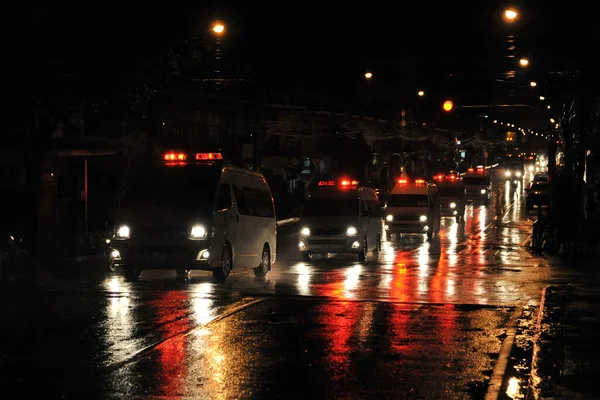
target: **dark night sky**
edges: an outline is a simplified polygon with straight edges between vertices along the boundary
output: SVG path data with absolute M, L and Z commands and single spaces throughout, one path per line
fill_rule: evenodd
M 67 54 L 82 64 L 94 64 L 105 72 L 96 76 L 97 80 L 110 79 L 135 67 L 138 60 L 162 47 L 168 47 L 173 39 L 184 37 L 194 30 L 202 31 L 213 16 L 223 19 L 228 24 L 227 47 L 254 78 L 275 80 L 281 85 L 306 85 L 335 90 L 359 83 L 365 70 L 372 70 L 380 82 L 397 80 L 411 74 L 406 66 L 413 65 L 418 83 L 433 85 L 441 75 L 451 73 L 471 77 L 492 75 L 496 58 L 501 59 L 502 40 L 506 27 L 501 20 L 501 12 L 507 3 L 492 1 L 444 2 L 434 1 L 406 2 L 384 2 L 380 1 L 335 3 L 310 1 L 295 3 L 278 1 L 263 7 L 253 2 L 237 2 L 194 3 L 194 8 L 163 2 L 161 8 L 151 8 L 148 3 L 121 5 L 118 10 L 106 8 L 103 3 L 75 3 L 71 5 L 36 7 L 16 13 L 11 20 L 16 56 L 15 66 L 21 70 L 19 62 L 46 54 Z M 550 2 L 528 1 L 518 6 L 524 15 L 517 32 L 518 47 L 533 60 L 540 60 L 537 70 L 547 69 L 549 63 L 559 65 L 567 52 L 578 52 L 579 48 L 563 44 L 589 27 L 586 21 L 577 20 L 578 16 L 591 14 L 590 10 L 570 1 L 568 9 L 551 6 Z M 30 65 L 28 71 L 35 72 L 36 66 Z

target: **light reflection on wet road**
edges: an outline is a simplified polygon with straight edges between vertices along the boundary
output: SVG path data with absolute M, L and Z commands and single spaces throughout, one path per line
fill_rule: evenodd
M 4 291 L 0 318 L 4 339 L 0 365 L 2 386 L 18 387 L 25 396 L 49 385 L 65 396 L 120 397 L 264 398 L 281 396 L 287 398 L 482 398 L 502 343 L 500 338 L 514 308 L 538 302 L 542 288 L 553 281 L 573 277 L 565 270 L 529 253 L 524 246 L 530 234 L 532 216 L 525 215 L 521 184 L 517 187 L 496 178 L 494 198 L 487 204 L 469 204 L 464 224 L 457 224 L 453 218 L 444 219 L 439 239 L 427 241 L 421 235 L 387 238 L 379 258 L 372 256 L 362 265 L 353 257 L 334 256 L 303 263 L 296 248 L 297 236 L 280 234 L 278 260 L 267 280 L 254 279 L 251 271 L 235 271 L 226 284 L 216 285 L 209 274 L 197 271 L 188 282 L 177 281 L 172 272 L 146 271 L 138 283 L 127 283 L 120 274 L 107 275 L 94 272 L 35 291 Z M 30 386 L 34 380 L 42 386 Z

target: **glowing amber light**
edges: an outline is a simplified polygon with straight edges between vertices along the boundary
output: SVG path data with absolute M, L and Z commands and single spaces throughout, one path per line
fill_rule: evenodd
M 451 111 L 454 107 L 454 105 L 452 101 L 448 100 L 444 102 L 442 106 L 443 110 L 447 112 Z
M 219 22 L 215 22 L 212 27 L 213 34 L 214 33 L 218 35 L 222 35 L 225 31 L 225 27 L 223 23 Z
M 504 14 L 506 19 L 510 21 L 511 21 L 515 20 L 518 16 L 518 13 L 513 9 L 507 9 Z

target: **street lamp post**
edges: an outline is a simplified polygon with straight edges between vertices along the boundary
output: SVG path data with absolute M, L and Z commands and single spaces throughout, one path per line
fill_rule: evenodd
M 219 21 L 215 21 L 211 27 L 211 32 L 215 39 L 215 67 L 214 71 L 215 75 L 219 75 L 221 71 L 220 70 L 220 65 L 222 57 L 221 38 L 225 35 L 226 29 L 224 23 Z

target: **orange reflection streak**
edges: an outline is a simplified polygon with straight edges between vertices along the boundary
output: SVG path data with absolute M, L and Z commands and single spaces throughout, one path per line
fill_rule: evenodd
M 436 272 L 430 280 L 429 285 L 429 292 L 431 300 L 435 303 L 441 303 L 446 302 L 445 287 L 447 286 L 447 282 L 448 264 L 447 259 L 440 259 L 437 266 Z
M 403 302 L 413 300 L 413 296 L 410 295 L 409 289 L 414 286 L 409 282 L 408 268 L 410 260 L 409 261 L 409 256 L 406 252 L 398 251 L 393 263 L 392 278 L 390 283 L 388 296 L 391 300 Z
M 320 305 L 318 312 L 319 316 L 317 320 L 323 328 L 321 336 L 325 342 L 326 351 L 325 362 L 325 366 L 332 368 L 331 376 L 334 380 L 345 379 L 347 378 L 351 352 L 355 345 L 350 342 L 354 336 L 354 329 L 360 316 L 364 303 L 343 301 L 344 302 L 326 302 Z
M 159 371 L 160 392 L 168 396 L 172 396 L 182 391 L 182 383 L 186 379 L 187 367 L 185 362 L 186 352 L 186 340 L 173 340 L 166 342 L 159 347 L 158 365 Z M 162 293 L 153 304 L 157 310 L 157 316 L 155 324 L 160 327 L 163 340 L 174 336 L 190 328 L 191 326 L 184 307 L 182 307 L 182 292 L 174 291 Z
M 437 330 L 440 334 L 443 342 L 448 343 L 452 342 L 454 337 L 456 333 L 456 320 L 457 314 L 455 310 L 455 305 L 449 304 L 445 304 L 441 312 L 436 313 L 436 321 L 439 328 Z

